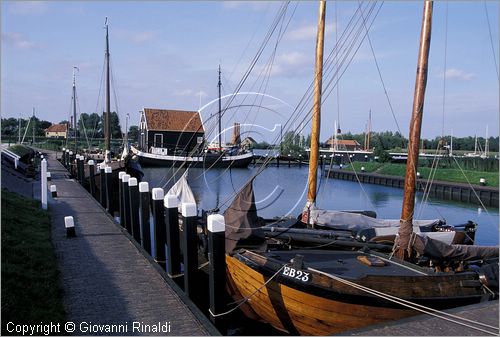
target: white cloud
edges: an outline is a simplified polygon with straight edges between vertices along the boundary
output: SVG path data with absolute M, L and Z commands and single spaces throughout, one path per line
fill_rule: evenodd
M 310 70 L 309 66 L 312 58 L 303 53 L 296 51 L 285 53 L 278 56 L 272 69 L 272 75 L 278 75 L 291 76 L 300 75 L 305 73 Z
M 41 15 L 47 12 L 48 8 L 48 3 L 44 1 L 16 1 L 11 3 L 11 13 L 19 15 Z
M 37 47 L 35 43 L 28 40 L 23 37 L 22 34 L 14 32 L 4 32 L 6 33 L 2 33 L 2 40 L 7 44 L 15 48 L 20 49 L 33 49 Z
M 116 36 L 124 38 L 136 44 L 140 44 L 153 40 L 156 35 L 156 32 L 152 31 L 135 31 L 125 30 L 121 29 L 116 31 Z
M 448 69 L 447 69 L 445 73 L 441 73 L 440 76 L 441 78 L 446 77 L 446 79 L 455 79 L 466 80 L 470 80 L 476 77 L 477 76 L 473 73 L 468 73 L 461 69 L 452 68 Z
M 286 35 L 285 39 L 293 41 L 298 41 L 311 39 L 315 39 L 317 34 L 317 25 L 303 25 L 289 31 Z M 327 24 L 325 27 L 325 35 L 328 35 L 334 32 L 334 24 Z
M 245 7 L 250 8 L 253 10 L 257 11 L 262 10 L 268 7 L 268 3 L 265 1 L 223 1 L 222 4 L 223 8 L 230 9 L 239 9 Z

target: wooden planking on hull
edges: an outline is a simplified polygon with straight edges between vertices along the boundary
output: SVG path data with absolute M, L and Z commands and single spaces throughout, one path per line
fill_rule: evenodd
M 349 329 L 358 328 L 385 321 L 399 319 L 419 313 L 410 309 L 378 308 L 357 304 L 351 304 L 327 299 L 305 293 L 278 283 L 273 280 L 261 289 L 257 291 L 267 280 L 264 276 L 233 257 L 227 256 L 227 266 L 230 277 L 230 282 L 243 297 L 247 297 L 256 292 L 248 302 L 252 309 L 264 319 L 278 329 L 287 331 L 293 334 L 312 335 L 324 335 L 336 333 Z

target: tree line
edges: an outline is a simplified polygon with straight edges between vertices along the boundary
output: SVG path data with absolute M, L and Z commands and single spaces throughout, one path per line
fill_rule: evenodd
M 375 152 L 394 150 L 402 150 L 407 148 L 408 144 L 408 139 L 398 132 L 387 131 L 381 132 L 372 132 L 370 139 L 370 148 L 375 148 Z M 265 149 L 271 147 L 277 148 L 281 145 L 282 153 L 300 153 L 303 147 L 310 147 L 310 134 L 306 137 L 301 136 L 291 131 L 285 133 L 281 142 L 277 144 L 272 145 L 266 142 L 257 143 L 252 148 Z M 453 137 L 453 150 L 462 151 L 474 151 L 476 144 L 475 137 L 469 136 L 467 137 Z M 337 137 L 340 139 L 349 140 L 356 140 L 364 149 L 365 137 L 365 133 L 355 134 L 348 132 Z M 428 150 L 437 149 L 442 137 L 436 137 L 433 139 L 423 139 L 420 146 Z M 488 137 L 490 151 L 495 152 L 499 152 L 499 137 Z M 478 150 L 484 151 L 485 141 L 485 137 L 477 137 Z M 444 145 L 451 145 L 451 136 L 444 136 Z M 323 147 L 327 147 L 326 141 L 319 144 Z
M 26 132 L 26 137 L 32 137 L 34 127 L 35 137 L 40 137 L 45 136 L 45 130 L 50 127 L 53 123 L 45 120 L 41 120 L 36 116 L 29 119 L 20 118 L 1 118 L 1 128 L 2 138 L 8 138 L 17 139 L 20 130 L 21 139 Z M 77 123 L 78 133 L 78 137 L 85 137 L 85 135 L 89 138 L 104 138 L 103 121 L 103 116 L 96 113 L 86 114 L 88 113 L 81 113 Z M 117 112 L 111 112 L 110 116 L 111 132 L 112 138 L 122 138 L 121 126 Z M 61 120 L 58 124 L 69 124 L 68 120 Z

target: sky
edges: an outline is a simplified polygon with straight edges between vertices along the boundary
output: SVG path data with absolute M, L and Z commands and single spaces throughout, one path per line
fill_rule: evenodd
M 222 95 L 233 94 L 243 77 L 247 78 L 239 92 L 259 92 L 267 95 L 240 95 L 229 104 L 227 98 L 223 103 L 228 109 L 223 120 L 223 128 L 237 122 L 258 126 L 249 127 L 257 141 L 269 139 L 275 124 L 285 124 L 313 80 L 318 2 L 291 2 L 248 78 L 245 74 L 284 2 L 181 1 L 5 1 L 1 1 L 1 117 L 29 118 L 34 107 L 38 117 L 55 123 L 70 119 L 73 67 L 77 66 L 76 80 L 79 112 L 103 112 L 102 73 L 104 61 L 105 17 L 108 17 L 113 81 L 112 110 L 118 110 L 123 127 L 127 113 L 130 117 L 129 124 L 138 124 L 140 110 L 145 107 L 165 109 L 196 110 L 218 97 L 217 79 L 219 63 L 222 70 Z M 442 134 L 458 136 L 485 136 L 487 127 L 489 136 L 499 136 L 499 83 L 498 78 L 499 2 L 465 1 L 436 1 L 434 7 L 429 69 L 422 132 L 424 138 L 433 138 Z M 364 3 L 366 20 L 375 19 L 369 27 L 368 40 L 365 30 L 351 54 L 336 87 L 325 85 L 335 77 L 325 75 L 322 114 L 321 141 L 326 140 L 333 133 L 335 120 L 339 120 L 342 132 L 360 133 L 365 130 L 370 110 L 373 131 L 399 131 L 407 137 L 412 106 L 423 5 L 420 1 L 389 1 L 384 3 Z M 346 28 L 358 7 L 358 1 L 328 1 L 326 15 L 325 58 L 345 35 Z M 216 102 L 201 110 L 207 129 L 218 106 Z M 310 125 L 297 121 L 288 123 L 292 129 L 303 126 L 305 135 L 309 133 Z M 389 105 L 377 68 L 377 63 L 390 101 Z M 369 17 L 367 9 L 372 4 L 376 9 Z M 334 57 L 348 50 L 339 47 Z

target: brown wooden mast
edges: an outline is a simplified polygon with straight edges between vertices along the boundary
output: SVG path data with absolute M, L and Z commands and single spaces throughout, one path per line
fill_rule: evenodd
M 324 36 L 325 22 L 326 2 L 321 0 L 319 4 L 319 10 L 318 27 L 316 45 L 315 76 L 314 79 L 314 99 L 313 106 L 311 139 L 310 154 L 310 160 L 308 180 L 308 190 L 306 208 L 308 210 L 315 205 L 316 198 L 318 158 L 319 152 L 320 121 L 321 113 L 322 78 L 323 64 Z
M 412 226 L 415 199 L 416 179 L 416 172 L 418 163 L 419 147 L 425 93 L 428 69 L 428 59 L 430 47 L 433 1 L 425 1 L 421 32 L 414 97 L 413 110 L 410 125 L 410 129 L 408 149 L 408 156 L 406 169 L 402 211 L 401 216 L 399 232 L 399 238 L 396 242 L 395 251 L 396 258 L 407 259 L 409 255 L 408 251 L 410 238 L 413 231 L 413 224 Z

